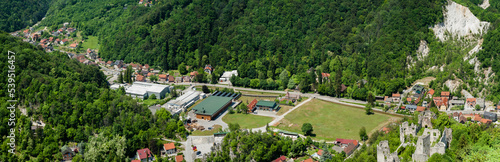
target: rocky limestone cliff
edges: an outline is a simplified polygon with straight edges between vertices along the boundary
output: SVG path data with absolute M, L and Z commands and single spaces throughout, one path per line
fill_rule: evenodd
M 448 5 L 445 6 L 444 15 L 444 22 L 436 25 L 432 28 L 437 38 L 442 41 L 449 39 L 449 37 L 459 37 L 457 38 L 467 37 L 478 34 L 479 35 L 483 35 L 487 30 L 490 24 L 489 22 L 481 21 L 476 17 L 474 15 L 467 7 L 463 6 L 452 1 L 448 1 Z

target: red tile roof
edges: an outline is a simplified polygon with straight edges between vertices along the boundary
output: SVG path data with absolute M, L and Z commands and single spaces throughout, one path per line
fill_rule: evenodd
M 382 129 L 383 132 L 387 134 L 390 130 L 389 128 L 385 127 Z
M 107 61 L 106 65 L 107 64 L 112 64 L 114 62 L 110 61 Z
M 342 139 L 338 138 L 337 137 L 336 142 L 343 144 L 355 143 L 353 144 L 358 145 L 358 141 L 356 140 L 346 139 Z
M 431 88 L 428 92 L 428 94 L 432 95 L 431 96 L 436 92 L 432 89 Z
M 183 159 L 183 155 L 177 155 L 175 158 L 176 162 L 181 162 L 185 159 Z
M 466 102 L 476 102 L 476 98 L 468 98 L 467 97 Z
M 145 159 L 151 157 L 152 157 L 151 152 L 148 148 L 144 148 L 144 149 L 137 150 L 137 152 L 139 156 L 139 158 L 140 160 Z
M 137 75 L 139 76 L 136 76 L 136 81 L 144 81 L 145 77 L 141 75 Z
M 253 109 L 256 105 L 258 101 L 256 99 L 252 100 L 249 104 L 248 106 L 247 104 L 248 110 L 249 112 L 253 110 Z
M 418 105 L 416 111 L 420 111 L 419 112 L 425 111 L 425 107 L 419 106 Z
M 154 73 L 148 73 L 147 75 L 148 77 L 154 75 Z
M 392 97 L 400 97 L 400 94 L 398 93 L 394 93 L 393 92 Z
M 133 160 L 130 162 L 142 162 L 139 160 Z
M 76 48 L 78 44 L 74 43 L 69 46 L 75 48 Z
M 492 122 L 492 120 L 488 119 L 481 119 L 480 122 L 484 124 L 491 124 Z
M 164 145 L 164 149 L 167 150 L 175 149 L 175 144 L 173 143 L 167 143 L 165 144 Z
M 411 102 L 413 100 L 410 98 L 405 99 L 408 101 L 406 102 Z
M 302 161 L 303 162 L 313 162 L 315 161 L 311 158 L 307 159 Z
M 442 98 L 444 96 L 448 96 L 446 97 L 450 96 L 450 92 L 448 91 L 445 91 L 441 92 L 441 94 Z
M 321 74 L 323 78 L 328 77 L 330 77 L 330 74 L 328 73 L 321 73 Z
M 175 80 L 174 76 L 170 75 L 168 77 L 168 81 L 170 82 L 174 82 Z
M 160 74 L 159 77 L 159 79 L 167 79 L 167 75 L 165 74 Z
M 323 150 L 321 149 L 316 153 L 321 156 L 323 155 Z
M 352 153 L 355 149 L 357 145 L 353 144 L 354 143 L 349 143 L 347 147 L 344 148 L 344 152 L 348 155 L 352 154 Z
M 287 158 L 283 155 L 280 156 L 280 157 L 272 161 L 273 162 L 285 162 Z
M 190 76 L 194 76 L 198 74 L 198 72 L 196 71 L 194 71 L 190 73 Z
M 30 30 L 28 29 L 26 29 L 22 32 L 27 33 L 29 33 Z

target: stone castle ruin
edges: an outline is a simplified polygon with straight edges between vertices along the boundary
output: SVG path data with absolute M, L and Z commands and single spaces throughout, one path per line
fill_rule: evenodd
M 431 129 L 433 128 L 431 120 L 436 118 L 436 114 L 430 111 L 425 111 L 419 115 L 418 124 L 409 123 L 408 121 L 402 123 L 400 127 L 400 139 L 402 147 L 406 147 L 406 145 L 412 145 L 411 138 L 409 137 L 417 137 L 417 143 L 413 145 L 415 145 L 416 149 L 412 156 L 412 160 L 419 162 L 424 162 L 428 160 L 430 156 L 436 153 L 440 154 L 444 154 L 446 149 L 450 146 L 452 139 L 452 128 L 445 128 L 442 132 L 437 129 Z M 377 147 L 377 162 L 399 162 L 397 151 L 390 153 L 388 141 L 381 141 Z M 422 128 L 424 129 L 422 135 L 418 136 L 418 132 Z
M 381 141 L 377 147 L 377 162 L 398 162 L 400 161 L 398 155 L 396 151 L 392 153 L 390 153 L 390 151 L 389 144 L 387 140 L 383 140 L 385 141 Z

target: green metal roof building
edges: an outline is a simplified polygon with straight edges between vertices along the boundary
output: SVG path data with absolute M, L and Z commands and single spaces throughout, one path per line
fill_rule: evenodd
M 279 107 L 278 106 L 276 102 L 270 101 L 269 101 L 262 100 L 258 101 L 256 105 L 257 109 L 262 110 L 266 110 L 270 111 L 275 110 Z
M 230 97 L 210 96 L 201 102 L 192 109 L 196 111 L 195 112 L 197 118 L 202 119 L 211 120 L 228 107 L 232 102 L 232 98 Z

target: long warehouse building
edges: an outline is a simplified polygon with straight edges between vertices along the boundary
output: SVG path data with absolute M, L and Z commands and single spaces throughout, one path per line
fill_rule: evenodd
M 189 91 L 182 95 L 177 98 L 177 99 L 167 102 L 166 107 L 166 108 L 174 110 L 177 109 L 184 109 L 184 110 L 195 103 L 195 102 L 201 98 L 204 98 L 204 94 L 202 92 L 196 91 Z
M 171 92 L 173 89 L 173 87 L 168 85 L 164 85 L 151 83 L 141 82 L 134 82 L 130 87 L 126 88 L 126 94 L 131 95 L 129 96 L 136 97 L 142 99 L 146 98 L 152 95 L 153 94 L 159 99 L 163 99 L 166 95 L 166 94 Z

